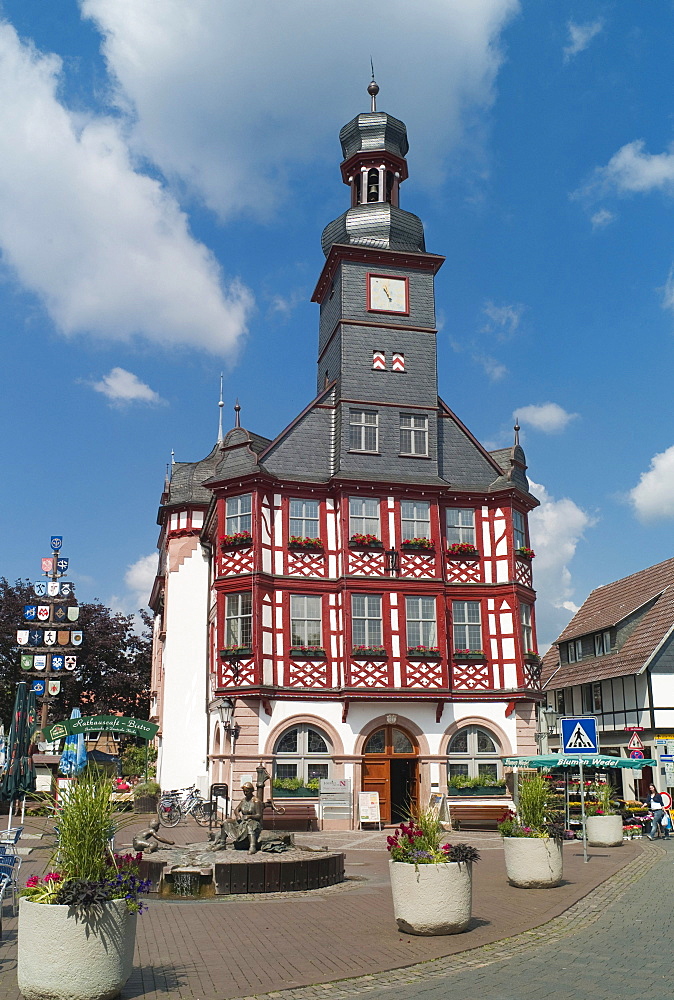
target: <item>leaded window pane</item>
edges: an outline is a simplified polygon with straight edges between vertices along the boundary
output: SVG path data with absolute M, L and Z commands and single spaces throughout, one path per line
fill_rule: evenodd
M 316 730 L 309 728 L 307 731 L 307 748 L 309 753 L 328 753 L 328 746 L 323 738 Z
M 478 776 L 480 777 L 492 779 L 496 780 L 498 777 L 498 767 L 496 763 L 487 763 L 483 762 L 478 764 Z
M 449 763 L 449 778 L 460 776 L 468 776 L 469 772 L 469 765 L 466 763 Z
M 467 730 L 462 730 L 453 737 L 448 748 L 450 753 L 468 753 L 468 734 Z
M 364 753 L 384 753 L 386 748 L 385 730 L 382 729 L 371 735 L 366 744 L 364 749 Z
M 292 779 L 297 777 L 297 764 L 281 763 L 277 763 L 275 769 L 275 773 L 278 778 L 283 779 Z
M 397 729 L 393 729 L 392 733 L 393 753 L 414 753 L 414 747 L 408 736 L 403 732 Z
M 280 739 L 277 745 L 276 752 L 279 753 L 298 753 L 298 728 L 294 728 L 287 731 Z
M 327 779 L 329 776 L 329 765 L 310 761 L 307 764 L 307 774 L 309 779 Z
M 498 752 L 495 743 L 488 734 L 481 730 L 477 730 L 477 753 L 485 753 L 494 754 Z

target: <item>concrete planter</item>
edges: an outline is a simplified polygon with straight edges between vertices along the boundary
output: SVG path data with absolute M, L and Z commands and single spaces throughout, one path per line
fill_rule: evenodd
M 111 1000 L 119 995 L 132 971 L 137 915 L 128 911 L 125 900 L 115 900 L 88 908 L 41 904 L 22 898 L 19 905 L 18 936 L 18 985 L 24 1000 Z
M 588 844 L 594 847 L 609 847 L 622 846 L 623 840 L 623 829 L 622 816 L 618 815 L 599 815 L 586 818 L 586 829 Z
M 563 868 L 562 845 L 549 838 L 503 837 L 507 877 L 511 885 L 524 888 L 539 888 L 558 886 L 562 880 Z
M 430 936 L 460 933 L 468 928 L 471 918 L 472 896 L 472 865 L 468 863 L 443 863 L 418 865 L 389 861 L 395 917 L 399 930 L 410 934 Z

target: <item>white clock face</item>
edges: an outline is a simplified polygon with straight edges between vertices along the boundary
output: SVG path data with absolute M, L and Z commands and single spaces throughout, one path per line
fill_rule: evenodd
M 403 313 L 408 313 L 407 281 L 403 278 L 388 277 L 379 275 L 369 275 L 369 310 Z

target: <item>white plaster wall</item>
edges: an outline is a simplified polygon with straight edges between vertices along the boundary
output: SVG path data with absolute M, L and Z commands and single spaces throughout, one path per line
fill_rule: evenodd
M 293 719 L 302 715 L 311 715 L 318 719 L 323 719 L 335 729 L 342 740 L 344 753 L 348 755 L 355 754 L 358 737 L 373 719 L 392 713 L 396 714 L 401 725 L 408 719 L 419 727 L 426 736 L 431 754 L 439 754 L 442 737 L 451 725 L 464 719 L 482 719 L 488 729 L 490 720 L 508 736 L 514 753 L 517 752 L 515 714 L 505 718 L 503 702 L 465 702 L 446 704 L 440 722 L 435 722 L 436 703 L 395 701 L 351 703 L 346 723 L 342 723 L 342 702 L 320 702 L 308 701 L 276 701 L 272 703 L 272 715 L 268 716 L 262 711 L 259 723 L 259 752 L 263 754 L 270 731 L 286 721 L 290 724 Z
M 654 705 L 674 706 L 674 676 L 669 674 L 651 673 L 651 679 Z
M 208 561 L 203 552 L 200 544 L 175 571 L 167 573 L 166 584 L 167 628 L 163 660 L 164 674 L 161 765 L 158 780 L 163 788 L 175 788 L 205 781 L 207 772 L 207 716 L 206 707 L 208 664 L 208 616 L 209 582 Z

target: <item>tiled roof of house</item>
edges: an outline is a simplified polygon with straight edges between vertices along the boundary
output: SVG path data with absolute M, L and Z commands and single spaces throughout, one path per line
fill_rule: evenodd
M 638 673 L 674 627 L 674 557 L 593 591 L 544 657 L 542 669 L 542 684 L 550 688 L 559 688 L 590 681 Z M 641 608 L 645 609 L 643 616 L 628 636 L 622 647 L 600 657 L 585 657 L 577 663 L 564 664 L 560 667 L 559 644 L 572 639 L 613 627 Z

